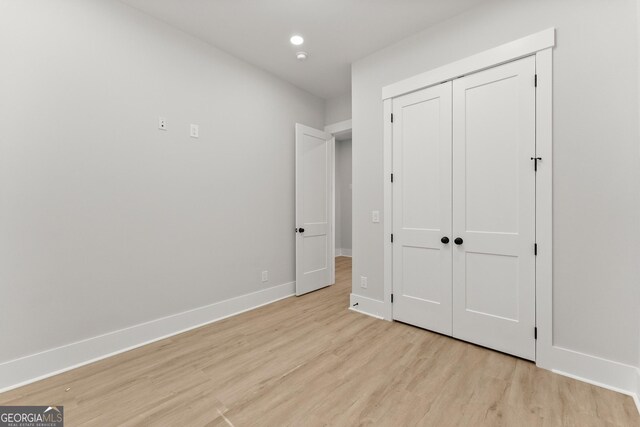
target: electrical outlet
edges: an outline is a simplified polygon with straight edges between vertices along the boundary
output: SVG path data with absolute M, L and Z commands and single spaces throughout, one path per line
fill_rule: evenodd
M 361 276 L 360 279 L 360 284 L 361 288 L 367 288 L 367 277 L 363 276 Z
M 268 280 L 268 271 L 262 271 L 262 273 L 261 278 L 262 282 L 267 282 Z
M 199 125 L 195 124 L 191 124 L 190 127 L 190 136 L 193 138 L 199 138 Z
M 167 130 L 167 122 L 165 118 L 160 117 L 158 120 L 158 126 L 159 130 Z

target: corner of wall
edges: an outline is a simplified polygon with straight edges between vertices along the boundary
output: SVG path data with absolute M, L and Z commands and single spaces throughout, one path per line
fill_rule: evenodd
M 349 309 L 363 314 L 371 316 L 378 319 L 385 320 L 385 305 L 383 301 L 381 301 L 362 296 L 351 293 L 350 296 L 350 305 Z

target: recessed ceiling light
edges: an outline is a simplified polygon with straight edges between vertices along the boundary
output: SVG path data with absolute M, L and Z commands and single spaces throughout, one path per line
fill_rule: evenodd
M 304 43 L 304 39 L 302 36 L 298 35 L 294 35 L 290 38 L 290 42 L 294 45 L 298 46 L 303 44 Z
M 296 53 L 296 58 L 301 61 L 303 61 L 307 59 L 308 57 L 308 53 L 303 51 L 301 51 Z

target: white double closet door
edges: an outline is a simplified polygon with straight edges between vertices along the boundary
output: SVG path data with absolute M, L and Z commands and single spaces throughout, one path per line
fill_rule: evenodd
M 535 173 L 532 159 L 535 155 L 535 58 L 529 57 L 396 98 L 393 102 L 393 267 L 394 319 L 535 361 Z

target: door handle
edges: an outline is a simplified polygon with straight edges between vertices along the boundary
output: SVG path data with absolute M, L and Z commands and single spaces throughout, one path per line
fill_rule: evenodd
M 449 238 L 445 236 L 446 237 L 442 237 L 441 239 L 441 242 L 444 244 L 448 244 L 450 240 L 449 239 Z
M 299 228 L 298 231 L 300 233 L 304 233 L 305 229 L 303 228 Z
M 459 237 L 457 237 L 456 239 L 455 237 L 454 243 L 457 245 L 461 245 L 463 243 L 463 239 Z

